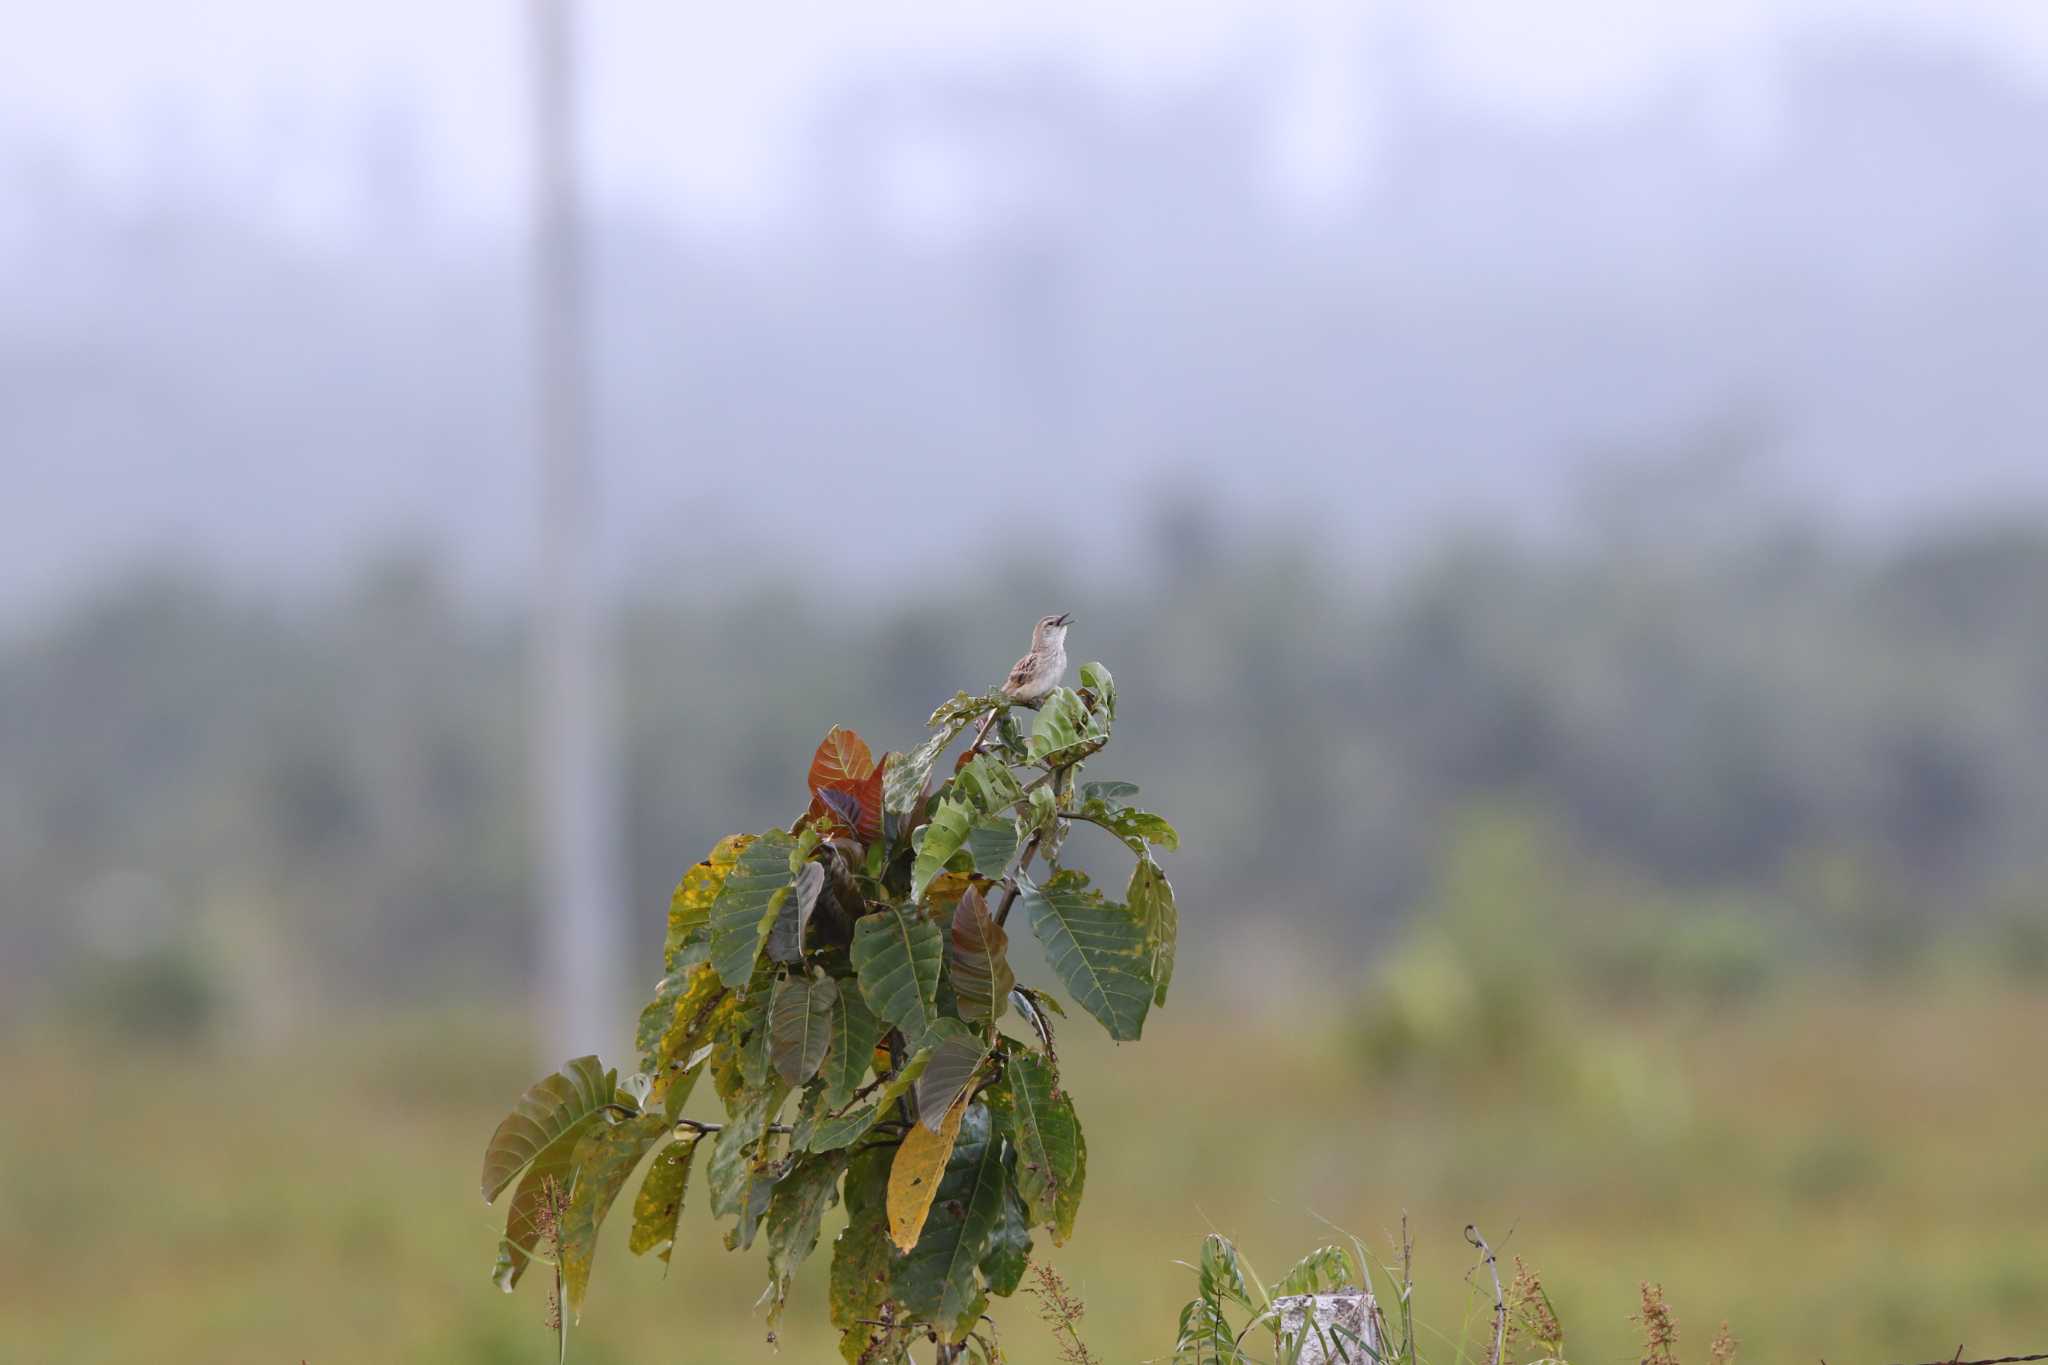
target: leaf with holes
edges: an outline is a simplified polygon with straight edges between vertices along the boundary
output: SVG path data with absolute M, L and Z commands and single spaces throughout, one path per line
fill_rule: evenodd
M 1147 858 L 1141 858 L 1134 869 L 1127 893 L 1127 905 L 1143 929 L 1154 993 L 1153 1003 L 1161 1007 L 1165 1003 L 1175 964 L 1178 923 L 1173 888 L 1158 865 Z
M 912 1046 L 918 1045 L 938 1016 L 936 1001 L 944 948 L 942 931 L 916 911 L 892 907 L 863 917 L 857 922 L 850 955 L 863 999 L 876 1014 L 901 1031 Z
M 876 1326 L 890 1297 L 890 1270 L 896 1254 L 888 1235 L 886 1212 L 887 1189 L 893 1151 L 885 1147 L 873 1147 L 853 1155 L 843 1184 L 847 1223 L 834 1242 L 828 1299 L 831 1323 L 841 1331 L 841 1353 L 848 1365 L 865 1365 L 884 1357 L 869 1350 L 886 1329 Z
M 501 1122 L 486 1147 L 480 1187 L 486 1203 L 494 1202 L 498 1195 L 540 1152 L 615 1099 L 617 1072 L 604 1070 L 594 1055 L 572 1059 L 561 1072 L 554 1073 L 527 1089 L 511 1114 Z
M 654 1250 L 666 1264 L 670 1259 L 695 1153 L 700 1139 L 698 1134 L 690 1131 L 658 1152 L 643 1179 L 634 1204 L 634 1219 L 629 1241 L 629 1251 L 638 1256 Z
M 996 923 L 980 891 L 972 888 L 963 894 L 953 912 L 949 940 L 951 977 L 962 1018 L 980 1027 L 992 1024 L 1004 1014 L 1015 978 L 1007 960 L 1008 937 L 1002 925 Z
M 800 1160 L 774 1186 L 765 1217 L 770 1283 L 766 1316 L 771 1330 L 779 1320 L 798 1267 L 816 1249 L 825 1212 L 837 1201 L 837 1185 L 849 1159 L 845 1152 L 833 1152 Z
M 794 881 L 787 859 L 795 840 L 785 831 L 772 830 L 743 849 L 727 875 L 710 912 L 711 960 L 727 987 L 738 988 L 749 979 L 782 902 Z
M 1073 997 L 1119 1041 L 1138 1040 L 1154 991 L 1151 969 L 1153 949 L 1144 927 L 1126 906 L 1110 902 L 1088 886 L 1085 875 L 1064 869 L 1041 887 L 1020 878 L 1021 898 L 1034 934 L 1046 952 L 1048 962 Z
M 580 1320 L 596 1248 L 597 1234 L 614 1201 L 648 1149 L 667 1132 L 667 1121 L 659 1114 L 641 1114 L 613 1125 L 600 1123 L 592 1126 L 579 1141 L 571 1160 L 574 1172 L 568 1209 L 562 1220 L 563 1257 L 561 1265 L 569 1313 Z
M 706 859 L 688 869 L 672 894 L 664 952 L 665 971 L 673 973 L 708 957 L 710 941 L 709 914 L 726 878 L 742 851 L 755 840 L 753 835 L 733 835 L 721 840 Z
M 1087 1149 L 1070 1100 L 1059 1086 L 1057 1073 L 1047 1060 L 1025 1053 L 1012 1053 L 1006 1063 L 1004 1080 L 988 1092 L 1004 1129 L 1017 1152 L 1016 1180 L 1031 1222 L 1050 1228 L 1056 1245 L 1063 1245 L 1071 1233 L 1085 1182 Z
M 961 720 L 946 725 L 914 749 L 897 757 L 889 764 L 884 784 L 883 804 L 885 811 L 900 817 L 910 817 L 924 791 L 939 757 L 961 734 L 968 722 Z
M 787 977 L 775 985 L 770 1010 L 770 1058 L 778 1074 L 793 1087 L 803 1085 L 817 1073 L 824 1060 L 830 1042 L 832 1014 L 840 991 L 836 982 L 829 978 Z
M 1090 710 L 1078 694 L 1066 687 L 1057 687 L 1042 701 L 1028 740 L 1026 750 L 1028 761 L 1051 767 L 1067 766 L 1080 761 L 1107 744 L 1109 734 L 1100 715 Z

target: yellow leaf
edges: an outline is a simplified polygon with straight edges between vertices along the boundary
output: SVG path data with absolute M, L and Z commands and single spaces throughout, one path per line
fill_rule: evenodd
M 891 1239 L 906 1254 L 916 1246 L 937 1189 L 956 1142 L 969 1097 L 964 1091 L 948 1110 L 936 1134 L 922 1123 L 914 1124 L 900 1146 L 891 1167 L 887 1195 L 887 1208 Z

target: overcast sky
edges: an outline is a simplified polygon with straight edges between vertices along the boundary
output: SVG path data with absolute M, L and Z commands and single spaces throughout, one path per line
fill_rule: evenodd
M 1653 86 L 1678 63 L 1743 81 L 1775 37 L 1841 21 L 1975 47 L 2048 80 L 2048 5 L 2034 0 L 1559 0 L 1406 0 L 1399 6 L 1355 0 L 1000 0 L 942 4 L 927 0 L 756 0 L 742 6 L 586 0 L 592 190 L 609 201 L 741 221 L 778 206 L 792 128 L 820 79 L 852 64 L 1047 51 L 1098 69 L 1138 100 L 1248 51 L 1277 49 L 1299 64 L 1298 158 L 1310 179 L 1356 153 L 1355 107 L 1323 56 L 1397 11 L 1446 90 L 1532 118 L 1566 118 Z M 53 130 L 93 177 L 118 186 L 167 141 L 233 166 L 279 143 L 353 137 L 367 103 L 419 120 L 441 211 L 462 222 L 500 222 L 518 200 L 524 151 L 520 131 L 521 0 L 70 0 L 56 5 L 14 0 L 0 51 L 0 133 L 46 145 Z M 318 184 L 300 187 L 310 220 L 322 212 Z

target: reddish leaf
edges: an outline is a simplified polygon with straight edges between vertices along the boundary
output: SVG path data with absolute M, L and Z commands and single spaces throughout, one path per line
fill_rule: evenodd
M 809 787 L 814 792 L 823 789 L 852 790 L 875 770 L 874 759 L 865 741 L 853 730 L 833 726 L 816 750 L 809 774 Z
M 860 815 L 859 834 L 864 842 L 872 843 L 881 836 L 883 828 L 883 805 L 885 772 L 892 754 L 885 754 L 881 763 L 874 768 L 870 774 L 855 786 L 853 792 L 858 802 Z
M 865 741 L 854 731 L 836 726 L 831 729 L 815 753 L 808 780 L 813 796 L 810 812 L 815 819 L 832 821 L 858 836 L 865 843 L 873 843 L 882 833 L 883 780 L 888 758 L 878 767 Z M 847 801 L 826 798 L 829 792 L 850 799 L 851 810 Z
M 851 793 L 837 788 L 824 788 L 814 792 L 811 810 L 812 817 L 821 822 L 828 822 L 848 833 L 854 833 L 860 821 L 859 799 Z

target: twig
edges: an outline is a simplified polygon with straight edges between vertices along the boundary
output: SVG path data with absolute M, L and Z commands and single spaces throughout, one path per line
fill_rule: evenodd
M 724 1125 L 716 1123 L 708 1123 L 686 1118 L 674 1119 L 674 1127 L 679 1130 L 687 1129 L 700 1135 L 716 1134 L 723 1130 Z M 795 1130 L 791 1125 L 771 1124 L 764 1127 L 764 1132 L 779 1134 L 792 1134 Z
M 1468 1243 L 1481 1250 L 1493 1282 L 1495 1303 L 1495 1340 L 1487 1365 L 1501 1365 L 1504 1348 L 1506 1321 L 1505 1300 L 1499 1275 L 1495 1254 L 1473 1224 L 1468 1224 L 1463 1232 Z
M 999 925 L 1003 925 L 1020 891 L 1020 880 L 1023 872 L 1035 856 L 1044 837 L 1043 829 L 1032 835 L 1018 855 L 1016 863 L 1004 878 L 1005 890 L 994 914 L 994 920 Z
M 1965 1361 L 1960 1359 L 1961 1348 L 1959 1347 L 1955 1358 L 1926 1363 L 1926 1365 L 2025 1365 L 2030 1362 L 2039 1362 L 2048 1361 L 2048 1353 L 2043 1353 L 2024 1355 L 2010 1355 L 1980 1360 Z

